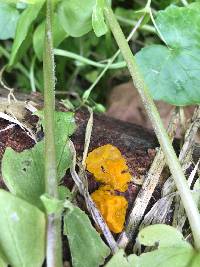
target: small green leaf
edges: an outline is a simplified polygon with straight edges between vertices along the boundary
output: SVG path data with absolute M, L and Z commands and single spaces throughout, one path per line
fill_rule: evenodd
M 0 244 L 1 250 L 3 254 L 6 258 L 9 264 L 14 267 L 41 267 L 44 260 L 45 254 L 45 215 L 39 209 L 3 190 L 0 190 L 0 216 L 1 220 L 0 229 Z
M 91 19 L 92 15 L 92 11 L 95 4 L 95 0 L 70 0 L 66 1 L 62 1 L 58 9 L 58 13 L 60 21 L 60 23 L 68 34 L 73 37 L 79 37 L 91 31 L 92 27 Z
M 103 35 L 107 32 L 108 29 L 104 19 L 104 15 L 103 10 L 105 4 L 104 2 L 106 1 L 102 0 L 96 0 L 96 3 L 93 9 L 92 18 L 92 23 L 93 29 L 97 37 L 99 37 Z
M 138 264 L 138 260 L 139 260 L 138 256 L 134 255 L 129 255 L 131 256 L 126 257 L 125 253 L 121 248 L 111 259 L 106 265 L 106 267 L 141 267 Z
M 106 108 L 101 104 L 97 103 L 95 103 L 95 105 L 93 109 L 95 112 L 104 113 L 106 112 Z
M 39 60 L 42 60 L 43 53 L 43 49 L 45 30 L 45 21 L 43 21 L 36 29 L 33 36 L 33 44 L 34 50 Z M 58 47 L 59 45 L 68 35 L 64 30 L 61 24 L 60 23 L 57 13 L 54 13 L 53 20 L 52 31 L 53 29 L 53 36 L 54 48 Z
M 54 198 L 45 193 L 46 194 L 43 194 L 40 198 L 45 208 L 46 214 L 59 213 L 57 214 L 61 213 L 64 207 L 63 205 L 64 203 L 63 201 L 56 198 Z
M 5 40 L 10 38 L 14 38 L 18 19 L 19 19 L 19 14 L 18 10 L 11 5 L 7 3 L 4 3 L 0 2 L 0 38 L 1 40 Z
M 171 226 L 163 224 L 154 224 L 156 225 L 151 225 L 146 227 L 139 232 L 138 236 L 138 240 L 142 245 L 149 246 L 159 246 L 159 248 L 164 247 L 187 247 L 191 248 L 191 245 L 187 242 L 184 239 L 183 235 L 178 230 Z
M 37 1 L 33 4 L 30 4 L 21 14 L 17 24 L 16 32 L 10 58 L 9 63 L 9 67 L 13 66 L 16 63 L 18 54 L 20 49 L 22 49 L 23 46 L 27 36 L 34 21 L 37 17 L 45 1 L 46 0 L 39 0 L 41 1 Z
M 59 199 L 61 200 L 65 200 L 66 198 L 71 199 L 72 195 L 71 191 L 65 186 L 61 185 L 59 186 L 58 187 L 58 191 Z
M 163 38 L 168 46 L 158 45 L 152 45 L 141 50 L 136 56 L 136 60 L 146 83 L 150 89 L 153 97 L 156 100 L 162 100 L 171 104 L 181 106 L 200 103 L 200 92 L 199 88 L 200 84 L 199 74 L 200 68 L 200 33 L 199 29 L 200 21 L 200 5 L 196 5 L 195 8 L 189 7 L 183 7 L 169 6 L 166 10 L 158 12 L 156 23 L 158 28 L 161 33 Z
M 97 267 L 102 264 L 107 256 L 109 255 L 110 251 L 109 249 L 101 239 L 100 236 L 93 227 L 87 215 L 77 207 L 74 207 L 74 209 L 66 213 L 64 220 L 64 233 L 67 235 L 70 247 L 71 254 L 72 258 L 73 267 Z

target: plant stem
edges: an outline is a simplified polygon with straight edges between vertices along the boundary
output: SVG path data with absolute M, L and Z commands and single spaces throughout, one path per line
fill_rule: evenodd
M 62 56 L 66 57 L 71 58 L 80 62 L 83 64 L 89 65 L 100 68 L 104 68 L 108 65 L 106 64 L 100 63 L 89 59 L 82 56 L 74 53 L 72 52 L 67 51 L 60 49 L 54 49 L 54 54 L 58 56 Z M 124 68 L 126 66 L 126 62 L 124 61 L 120 62 L 118 62 L 110 65 L 109 69 L 115 69 Z
M 45 125 L 44 129 L 45 137 L 45 178 L 46 192 L 50 197 L 54 198 L 58 198 L 57 177 L 56 167 L 55 144 L 54 118 L 55 102 L 55 95 L 54 91 L 55 87 L 54 56 L 53 52 L 52 29 L 52 10 L 53 0 L 47 0 L 46 5 L 46 21 L 45 38 L 43 60 L 44 82 L 44 117 Z M 47 263 L 47 267 L 61 267 L 62 265 L 61 233 L 61 213 L 53 213 L 47 216 L 47 244 L 46 253 Z
M 132 26 L 137 24 L 137 21 L 125 18 L 121 16 L 116 16 L 117 20 L 120 22 L 124 23 L 124 24 Z M 156 29 L 152 26 L 150 25 L 145 25 L 141 26 L 140 30 L 144 30 L 143 31 L 155 34 L 156 33 Z
M 146 85 L 137 65 L 136 60 L 131 51 L 123 33 L 113 13 L 112 9 L 107 5 L 104 10 L 105 16 L 109 24 L 111 30 L 126 62 L 131 75 L 133 80 L 133 82 L 139 93 L 145 107 L 147 113 L 150 119 L 159 142 L 162 149 L 165 155 L 166 161 L 167 162 L 174 179 L 185 209 L 189 220 L 193 235 L 195 245 L 196 249 L 200 250 L 200 217 L 199 212 L 197 206 L 189 189 L 187 182 L 176 155 L 171 142 L 164 127 L 159 114 L 150 94 L 148 87 Z

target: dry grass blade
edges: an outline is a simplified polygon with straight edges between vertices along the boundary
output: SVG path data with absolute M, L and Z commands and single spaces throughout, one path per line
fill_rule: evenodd
M 186 216 L 183 205 L 180 200 L 180 198 L 178 195 L 176 200 L 174 213 L 173 220 L 173 221 L 172 225 L 178 229 L 178 230 L 182 232 L 183 227 L 186 221 Z M 191 186 L 195 178 L 195 176 L 197 172 L 199 166 L 199 162 L 200 160 L 198 160 L 198 161 L 191 173 L 188 179 L 188 184 L 191 188 Z
M 150 224 L 161 223 L 165 223 L 167 216 L 171 210 L 171 206 L 175 196 L 176 198 L 176 205 L 175 209 L 179 210 L 180 204 L 180 198 L 175 191 L 176 189 L 174 181 L 172 177 L 169 177 L 165 183 L 163 187 L 162 194 L 162 198 L 156 202 L 149 212 L 145 216 L 143 221 L 140 226 L 140 228 L 144 228 L 146 226 Z M 197 132 L 199 125 L 200 111 L 200 107 L 197 107 L 195 111 L 193 116 L 192 121 L 185 135 L 185 141 L 182 148 L 180 153 L 179 158 L 182 164 L 184 172 L 191 163 L 191 156 L 195 141 L 195 136 Z M 176 224 L 182 226 L 185 221 L 185 214 L 184 210 L 181 210 L 181 214 L 178 212 L 177 214 L 178 216 Z M 187 182 L 191 183 L 190 178 Z
M 73 156 L 73 162 L 70 169 L 71 175 L 79 191 L 84 197 L 88 210 L 92 216 L 93 219 L 102 232 L 108 244 L 111 249 L 112 253 L 115 253 L 118 249 L 117 243 L 116 242 L 101 214 L 97 208 L 90 195 L 88 191 L 87 180 L 84 178 L 79 176 L 76 171 L 75 169 L 76 165 L 76 152 L 73 144 L 70 140 L 69 145 L 70 149 Z
M 82 161 L 82 165 L 85 170 L 85 162 L 88 152 L 91 136 L 93 125 L 93 110 L 89 107 L 88 106 L 88 110 L 90 114 L 90 116 L 86 127 L 85 140 L 84 149 Z
M 118 242 L 119 247 L 124 248 L 125 248 L 137 230 L 142 218 L 143 218 L 145 211 L 154 191 L 154 190 L 157 185 L 162 171 L 165 165 L 165 158 L 163 153 L 161 149 L 159 149 L 156 155 L 149 171 L 142 186 L 141 190 L 140 190 L 136 199 L 132 210 L 131 210 L 125 230 L 120 236 Z M 173 140 L 174 137 L 178 122 L 178 114 L 177 109 L 176 109 L 171 118 L 168 129 L 168 133 Z

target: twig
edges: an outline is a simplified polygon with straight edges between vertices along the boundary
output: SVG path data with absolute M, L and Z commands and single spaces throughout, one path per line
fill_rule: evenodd
M 140 190 L 134 203 L 134 205 L 129 215 L 127 224 L 125 230 L 120 236 L 118 242 L 119 247 L 124 248 L 125 248 L 131 239 L 138 229 L 138 227 L 143 217 L 148 204 L 157 185 L 162 171 L 165 165 L 165 159 L 164 154 L 161 149 L 159 149 L 155 157 L 150 169 Z M 170 122 L 168 128 L 168 133 L 172 139 L 174 138 L 178 122 L 178 113 L 177 108 L 173 114 L 172 114 Z
M 112 251 L 112 253 L 114 253 L 118 250 L 118 246 L 111 233 L 100 212 L 99 212 L 88 191 L 87 181 L 86 177 L 83 176 L 80 178 L 75 169 L 76 165 L 76 152 L 73 144 L 72 141 L 69 141 L 69 145 L 73 158 L 70 170 L 71 175 L 74 181 L 77 186 L 79 191 L 84 197 L 88 210 L 91 214 L 93 218 L 93 219 L 99 228 L 100 228 Z

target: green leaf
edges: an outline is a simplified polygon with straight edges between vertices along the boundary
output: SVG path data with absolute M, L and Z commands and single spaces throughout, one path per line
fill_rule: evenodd
M 127 257 L 126 257 L 125 253 L 121 248 L 111 259 L 106 265 L 106 267 L 139 267 L 138 262 L 139 258 L 135 255 L 131 255 Z
M 196 253 L 195 258 L 194 256 L 189 267 L 199 267 L 200 259 L 200 253 Z
M 40 198 L 43 203 L 43 204 L 45 208 L 46 214 L 51 214 L 56 213 L 60 214 L 62 211 L 64 207 L 64 205 L 63 207 L 64 201 L 50 196 L 46 193 L 44 194 L 40 197 Z
M 69 0 L 67 1 L 62 1 L 58 9 L 58 13 L 60 21 L 60 23 L 63 27 L 66 32 L 67 33 L 71 36 L 75 37 L 79 37 L 91 31 L 92 27 L 91 16 L 92 18 L 92 11 L 95 4 L 95 0 Z
M 43 159 L 44 141 L 38 143 L 31 149 L 26 150 L 20 153 L 15 152 L 12 148 L 7 148 L 4 154 L 2 161 L 2 173 L 3 179 L 10 192 L 19 197 L 41 208 L 43 207 L 40 197 L 45 192 L 44 169 L 44 157 Z
M 184 239 L 183 235 L 178 230 L 171 226 L 163 224 L 154 224 L 156 225 L 151 225 L 146 227 L 139 232 L 138 236 L 138 240 L 142 245 L 149 246 L 159 246 L 159 248 L 164 247 L 186 247 L 191 248 L 191 245 L 187 242 Z
M 64 233 L 67 235 L 69 243 L 72 259 L 73 267 L 97 267 L 103 263 L 105 258 L 109 255 L 110 251 L 109 249 L 101 239 L 99 234 L 97 232 L 93 227 L 87 215 L 77 207 L 74 207 L 74 209 L 66 213 L 64 217 Z
M 41 209 L 43 209 L 43 205 L 41 199 L 40 201 L 40 196 L 45 193 L 44 168 L 44 141 L 38 143 L 31 149 L 26 150 L 20 153 L 16 152 L 10 148 L 7 148 L 4 154 L 2 161 L 2 174 L 4 181 L 8 188 L 12 193 L 37 206 Z M 55 126 L 56 147 L 57 175 L 58 183 L 63 177 L 66 171 L 69 167 L 71 163 L 71 154 L 68 147 L 68 137 L 74 132 L 75 128 L 75 124 L 74 117 L 73 113 L 67 112 L 56 112 L 55 114 L 56 128 Z
M 65 174 L 66 170 L 70 167 L 72 156 L 71 158 L 71 153 L 69 149 L 68 142 L 69 136 L 71 136 L 74 132 L 76 128 L 75 122 L 74 113 L 70 112 L 55 112 L 56 128 L 55 126 L 56 146 L 56 150 L 57 170 L 57 178 L 59 182 L 62 179 Z
M 5 40 L 10 38 L 14 38 L 17 22 L 19 18 L 19 13 L 17 9 L 7 3 L 4 3 L 0 2 L 0 38 L 1 40 Z
M 96 3 L 93 9 L 92 18 L 92 23 L 93 29 L 97 37 L 99 37 L 103 35 L 107 32 L 108 29 L 104 19 L 104 15 L 103 10 L 105 4 L 104 2 L 106 1 L 102 0 L 96 0 Z
M 200 67 L 200 6 L 198 5 L 199 8 L 191 8 L 171 6 L 166 9 L 166 10 L 158 12 L 156 23 L 159 30 L 168 47 L 163 45 L 154 45 L 144 48 L 136 55 L 136 59 L 142 74 L 146 83 L 150 89 L 153 97 L 156 100 L 162 100 L 168 103 L 181 106 L 200 103 L 200 89 L 199 91 L 200 81 L 199 75 Z
M 57 187 L 59 188 L 58 189 L 59 199 L 61 200 L 65 200 L 66 198 L 71 199 L 72 195 L 71 191 L 65 186 L 61 185 Z
M 43 21 L 36 29 L 33 36 L 33 44 L 34 50 L 39 60 L 42 60 L 43 53 L 43 49 L 45 30 L 45 21 Z M 60 23 L 57 13 L 54 13 L 53 20 L 52 31 L 53 29 L 53 36 L 54 48 L 58 47 L 59 45 L 68 35 L 64 30 L 61 24 Z
M 7 267 L 8 265 L 3 258 L 0 257 L 0 267 Z
M 14 267 L 41 267 L 44 260 L 45 254 L 45 215 L 39 209 L 3 190 L 0 190 L 0 216 L 1 220 L 0 229 L 0 247 L 3 254 L 6 258 L 9 264 Z
M 46 0 L 39 0 L 41 1 L 36 1 L 35 4 L 30 4 L 21 14 L 17 24 L 16 32 L 10 58 L 9 63 L 9 67 L 13 66 L 16 63 L 19 50 L 23 48 L 24 42 L 26 42 L 26 38 L 34 21 L 37 17 L 45 1 Z
M 165 248 L 161 248 L 157 250 L 151 251 L 153 252 L 143 253 L 139 258 L 139 263 L 138 267 L 150 267 L 148 266 L 155 267 L 191 267 L 190 264 L 191 259 L 194 257 L 195 253 L 193 249 L 184 248 L 180 248 L 176 247 L 172 248 L 167 247 Z

